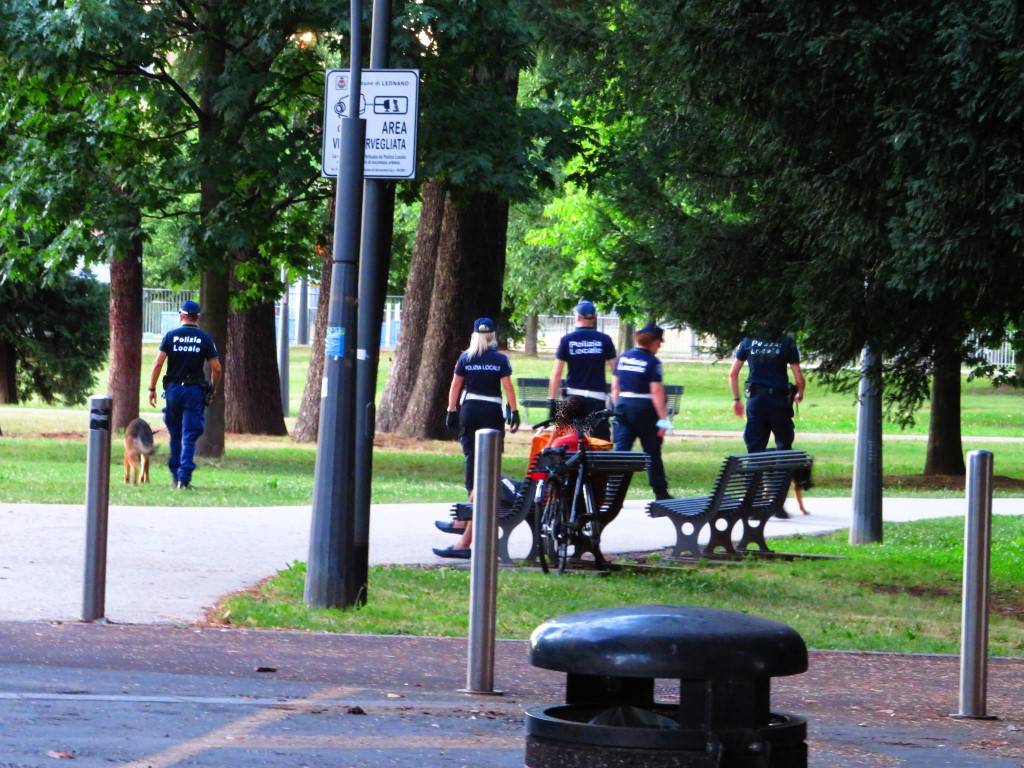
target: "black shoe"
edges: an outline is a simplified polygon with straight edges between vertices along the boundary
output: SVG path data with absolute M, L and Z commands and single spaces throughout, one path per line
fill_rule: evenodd
M 190 482 L 186 482 L 178 481 L 175 487 L 179 490 L 192 491 L 193 487 L 191 486 Z
M 656 501 L 668 500 L 674 498 L 670 494 L 666 492 L 667 493 L 656 493 L 655 498 Z
M 433 553 L 439 557 L 462 559 L 470 559 L 471 551 L 469 548 L 455 548 L 454 545 L 443 549 L 437 548 L 433 548 Z
M 439 521 L 435 521 L 435 527 L 439 530 L 445 533 L 457 534 L 461 535 L 465 530 L 465 525 L 461 527 L 456 527 L 454 522 Z
M 775 517 L 782 519 L 790 519 L 790 515 L 784 508 L 779 510 L 779 511 L 775 513 Z

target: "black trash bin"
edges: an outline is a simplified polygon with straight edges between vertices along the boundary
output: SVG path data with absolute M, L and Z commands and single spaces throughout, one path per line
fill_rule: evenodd
M 589 611 L 558 617 L 542 624 L 532 633 L 530 655 L 532 665 L 568 673 L 565 704 L 532 708 L 526 714 L 526 768 L 807 768 L 806 721 L 798 716 L 770 711 L 770 678 L 806 672 L 807 648 L 798 633 L 787 625 L 745 614 L 702 607 L 643 605 Z M 679 681 L 679 701 L 661 702 L 655 700 L 655 680 Z

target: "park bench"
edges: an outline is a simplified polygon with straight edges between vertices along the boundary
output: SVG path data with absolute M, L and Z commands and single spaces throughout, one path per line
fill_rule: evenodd
M 528 472 L 525 479 L 517 483 L 510 478 L 503 477 L 499 491 L 497 518 L 499 533 L 497 543 L 498 560 L 501 564 L 511 566 L 515 564 L 509 552 L 508 545 L 511 534 L 517 526 L 526 521 L 533 527 L 533 516 L 538 480 Z M 472 520 L 473 506 L 469 501 L 454 503 L 449 511 L 453 519 L 467 521 Z M 526 559 L 532 562 L 535 546 L 531 547 Z
M 519 393 L 518 402 L 519 406 L 525 410 L 527 424 L 534 424 L 530 417 L 529 411 L 530 407 L 542 409 L 545 420 L 548 416 L 548 389 L 549 379 L 520 377 L 516 381 Z M 683 385 L 664 385 L 667 412 L 670 419 L 679 412 L 684 389 Z M 565 383 L 563 379 L 561 386 L 561 395 L 565 396 Z
M 795 473 L 809 470 L 812 460 L 804 451 L 775 451 L 727 456 L 720 470 L 711 495 L 707 496 L 662 500 L 650 503 L 646 512 L 652 517 L 668 517 L 677 532 L 672 557 L 679 557 L 686 553 L 698 557 L 713 554 L 719 546 L 729 554 L 745 551 L 753 543 L 762 552 L 770 551 L 764 539 L 765 524 L 774 515 L 781 511 Z M 732 531 L 737 523 L 742 525 L 742 536 L 737 546 L 733 546 Z M 705 527 L 709 532 L 709 540 L 702 546 L 698 540 Z

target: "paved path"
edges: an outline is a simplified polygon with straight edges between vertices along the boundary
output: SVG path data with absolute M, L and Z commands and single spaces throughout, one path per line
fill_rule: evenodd
M 140 768 L 248 766 L 334 766 L 338 768 L 421 767 L 523 768 L 525 708 L 563 701 L 565 675 L 529 666 L 526 641 L 498 641 L 495 653 L 495 684 L 505 696 L 467 696 L 456 691 L 466 682 L 465 639 L 202 629 L 156 626 L 18 623 L 0 623 L 0 767 L 41 768 L 69 758 L 77 768 L 103 768 L 114 764 Z M 1024 764 L 1024 660 L 992 660 L 988 677 L 988 712 L 1001 718 L 993 721 L 953 720 L 946 716 L 956 709 L 958 659 L 951 656 L 811 652 L 808 673 L 771 681 L 772 709 L 807 717 L 810 768 L 1018 768 Z M 672 681 L 659 681 L 659 701 L 671 701 L 676 695 Z
M 114 507 L 110 508 L 106 614 L 112 621 L 134 623 L 191 623 L 223 595 L 252 586 L 292 562 L 307 559 L 310 513 L 309 507 L 211 508 Z M 81 505 L 0 504 L 0 620 L 74 620 L 81 616 L 85 518 Z M 429 548 L 449 545 L 455 538 L 435 530 L 433 520 L 445 518 L 449 504 L 376 504 L 372 510 L 370 559 L 373 564 L 442 563 Z M 669 522 L 646 517 L 643 501 L 630 501 L 603 537 L 604 551 L 611 553 L 661 548 L 675 541 Z M 849 498 L 808 498 L 811 515 L 770 521 L 766 530 L 769 537 L 826 532 L 848 527 L 852 508 Z M 966 503 L 959 499 L 889 498 L 884 505 L 887 522 L 962 514 Z M 996 514 L 1024 514 L 1024 499 L 995 499 Z M 510 543 L 513 557 L 529 550 L 529 530 L 521 525 Z

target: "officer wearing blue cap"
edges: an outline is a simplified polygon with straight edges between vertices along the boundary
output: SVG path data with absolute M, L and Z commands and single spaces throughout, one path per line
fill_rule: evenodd
M 612 381 L 612 397 L 615 403 L 616 424 L 614 446 L 616 451 L 630 451 L 638 437 L 644 451 L 651 457 L 648 472 L 649 482 L 657 500 L 670 498 L 661 452 L 663 435 L 672 425 L 668 418 L 664 387 L 662 381 L 662 366 L 656 355 L 663 342 L 664 330 L 653 323 L 649 323 L 634 334 L 636 347 L 622 354 L 618 359 Z
M 568 374 L 566 378 L 566 395 L 584 398 L 584 415 L 605 409 L 607 403 L 605 367 L 614 373 L 616 353 L 614 344 L 609 336 L 596 330 L 597 314 L 595 305 L 590 300 L 582 300 L 574 307 L 576 330 L 562 337 L 557 348 L 555 362 L 549 382 L 549 416 L 553 418 L 560 393 L 563 369 L 568 363 Z M 592 430 L 593 436 L 610 440 L 610 427 L 607 420 L 603 419 Z
M 179 312 L 180 327 L 165 334 L 152 367 L 148 398 L 150 406 L 157 406 L 156 385 L 165 361 L 168 363 L 167 375 L 163 379 L 165 404 L 164 417 L 170 439 L 170 452 L 168 463 L 173 486 L 180 489 L 191 489 L 192 474 L 195 468 L 194 457 L 196 443 L 203 432 L 205 424 L 205 405 L 209 403 L 221 380 L 222 368 L 217 349 L 211 337 L 199 327 L 200 307 L 195 301 L 184 301 Z M 211 382 L 205 381 L 204 366 L 206 360 L 210 363 Z
M 497 351 L 495 324 L 490 318 L 482 317 L 474 321 L 469 347 L 461 353 L 457 361 L 450 386 L 445 425 L 452 431 L 458 430 L 465 459 L 465 486 L 472 500 L 473 495 L 475 431 L 487 428 L 502 430 L 506 423 L 514 434 L 519 428 L 520 417 L 511 380 L 512 367 L 507 356 Z M 472 523 L 468 522 L 463 530 L 459 541 L 451 547 L 433 550 L 438 556 L 469 559 L 472 537 Z M 503 419 L 501 390 L 505 393 L 506 405 Z M 444 530 L 454 532 L 458 529 L 442 524 Z
M 748 452 L 758 452 L 766 449 L 770 433 L 774 436 L 777 449 L 789 450 L 792 446 L 795 434 L 792 402 L 802 402 L 805 382 L 800 366 L 800 355 L 795 341 L 791 336 L 783 334 L 744 337 L 737 348 L 729 376 L 734 412 L 737 417 L 745 415 L 739 392 L 738 377 L 744 363 L 749 363 L 749 372 L 746 384 L 746 425 L 744 431 L 744 440 Z M 795 386 L 789 385 L 787 366 L 793 373 Z

